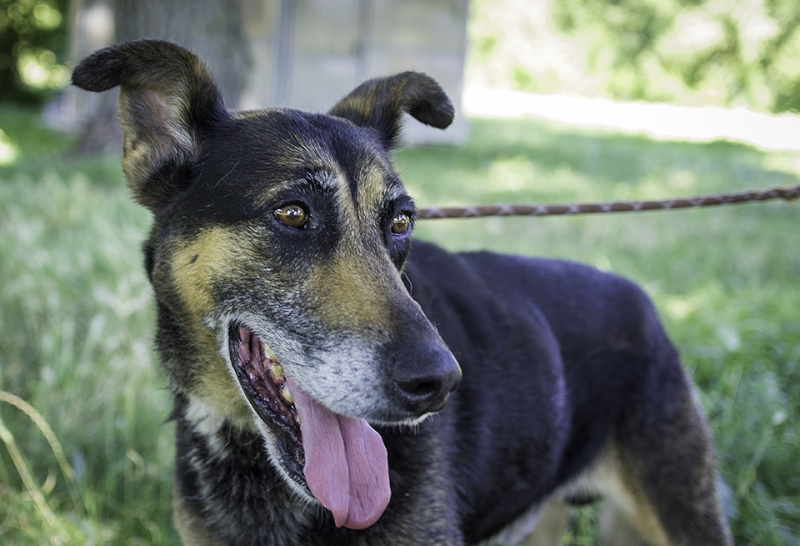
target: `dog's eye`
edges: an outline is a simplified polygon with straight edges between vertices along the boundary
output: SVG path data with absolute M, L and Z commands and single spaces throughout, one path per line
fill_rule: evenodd
M 401 213 L 394 217 L 391 223 L 391 230 L 393 234 L 398 235 L 406 235 L 410 231 L 411 227 L 411 219 L 407 213 Z
M 298 204 L 287 204 L 276 209 L 274 213 L 277 219 L 286 226 L 294 228 L 302 228 L 308 226 L 308 213 L 305 208 Z

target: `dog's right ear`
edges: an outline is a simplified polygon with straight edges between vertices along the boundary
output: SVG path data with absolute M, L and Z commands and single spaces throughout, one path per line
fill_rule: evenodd
M 213 123 L 230 116 L 224 105 L 221 94 L 201 60 L 189 51 L 173 43 L 159 40 L 138 40 L 100 50 L 85 58 L 75 69 L 72 76 L 73 84 L 84 90 L 99 92 L 120 86 L 120 122 L 123 134 L 123 156 L 122 165 L 130 188 L 136 201 L 155 211 L 169 202 L 182 188 L 205 133 Z

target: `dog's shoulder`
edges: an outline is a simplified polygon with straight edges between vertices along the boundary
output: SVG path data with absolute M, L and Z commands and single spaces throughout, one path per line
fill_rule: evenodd
M 442 288 L 455 285 L 456 289 L 464 289 L 463 284 L 484 285 L 494 292 L 518 295 L 520 291 L 534 295 L 536 299 L 545 303 L 552 299 L 558 299 L 563 304 L 578 300 L 583 307 L 588 302 L 605 304 L 612 300 L 618 305 L 622 303 L 632 306 L 649 306 L 650 299 L 637 284 L 620 275 L 602 270 L 590 265 L 568 260 L 497 253 L 489 251 L 451 252 L 429 242 L 415 240 L 409 261 L 407 273 L 413 280 L 424 277 L 424 282 Z
M 407 279 L 412 295 L 421 302 L 427 313 L 436 314 L 436 309 L 444 305 L 472 311 L 466 319 L 462 312 L 460 320 L 475 320 L 473 316 L 486 316 L 486 310 L 499 309 L 517 319 L 522 315 L 537 326 L 540 336 L 544 332 L 552 333 L 560 345 L 585 348 L 643 348 L 663 336 L 663 329 L 651 299 L 639 285 L 622 276 L 582 263 L 559 259 L 522 256 L 482 251 L 476 252 L 450 252 L 430 243 L 415 241 L 407 269 Z

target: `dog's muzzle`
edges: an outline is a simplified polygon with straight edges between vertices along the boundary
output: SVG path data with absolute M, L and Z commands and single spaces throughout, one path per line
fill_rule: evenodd
M 388 457 L 382 438 L 366 420 L 334 413 L 303 390 L 284 370 L 277 358 L 259 335 L 240 323 L 232 322 L 228 329 L 228 348 L 232 367 L 244 394 L 251 406 L 270 434 L 268 444 L 273 457 L 295 489 L 315 499 L 332 513 L 337 526 L 362 529 L 371 525 L 380 517 L 388 504 L 391 494 L 389 482 Z M 432 338 L 431 342 L 399 343 L 385 347 L 390 380 L 386 395 L 392 406 L 398 408 L 393 419 L 385 424 L 412 424 L 444 406 L 450 393 L 459 384 L 461 372 L 453 356 L 440 340 Z

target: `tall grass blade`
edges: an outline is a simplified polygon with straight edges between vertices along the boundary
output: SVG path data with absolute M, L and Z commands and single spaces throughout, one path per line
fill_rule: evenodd
M 54 432 L 44 417 L 29 403 L 17 396 L 6 391 L 0 391 L 0 401 L 11 405 L 29 417 L 48 443 L 52 452 L 65 479 L 75 512 L 78 517 L 84 516 L 86 512 L 84 503 L 72 467 L 67 461 L 62 446 Z M 13 435 L 0 417 L 0 437 L 6 445 L 25 486 L 36 502 L 37 506 L 45 519 L 52 522 L 53 514 L 46 502 L 42 490 L 50 490 L 52 485 L 46 489 L 37 487 L 29 468 L 22 454 L 19 450 Z M 40 504 L 39 497 L 44 504 Z M 46 508 L 47 512 L 41 511 Z

